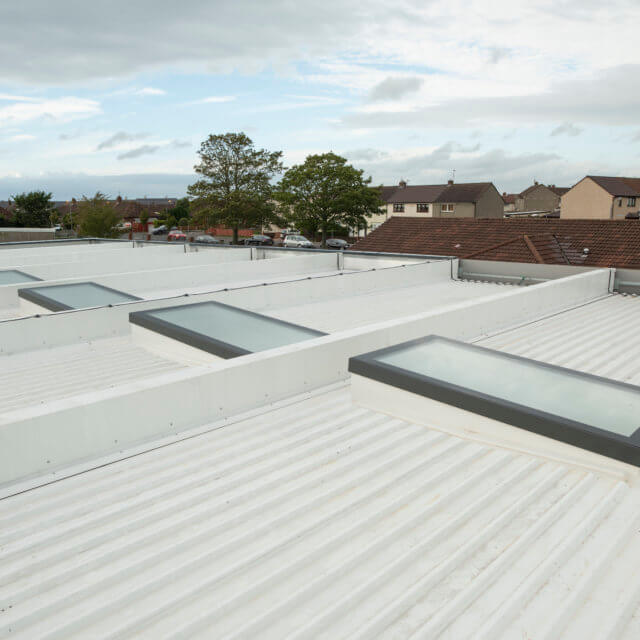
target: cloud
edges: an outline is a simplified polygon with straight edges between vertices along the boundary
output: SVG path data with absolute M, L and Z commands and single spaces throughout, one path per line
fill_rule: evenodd
M 552 84 L 549 89 L 526 95 L 464 97 L 435 102 L 426 106 L 416 106 L 410 109 L 396 110 L 362 111 L 349 114 L 343 118 L 343 124 L 355 128 L 474 127 L 483 124 L 507 125 L 524 123 L 528 124 L 559 121 L 589 123 L 608 125 L 635 125 L 640 111 L 640 64 L 615 67 Z
M 157 88 L 150 87 L 146 87 L 135 91 L 134 92 L 135 95 L 144 96 L 157 96 L 166 95 L 167 91 Z
M 123 131 L 119 131 L 102 142 L 96 147 L 96 151 L 99 151 L 112 148 L 124 143 L 136 141 L 148 137 L 148 134 L 144 133 L 130 133 Z
M 225 103 L 230 102 L 236 100 L 236 96 L 227 95 L 225 96 L 211 96 L 196 100 L 189 103 L 190 104 L 202 104 L 221 103 Z
M 45 119 L 60 122 L 65 122 L 100 114 L 101 110 L 99 103 L 94 100 L 74 97 L 70 96 L 56 99 L 45 99 L 36 101 L 16 102 L 0 108 L 0 125 L 15 124 L 40 119 Z
M 423 83 L 423 78 L 417 77 L 388 77 L 373 87 L 368 94 L 368 101 L 373 102 L 392 100 L 396 100 L 409 94 L 417 92 L 421 87 Z
M 190 147 L 192 146 L 190 141 L 184 140 L 174 140 L 170 143 L 173 148 L 185 148 Z
M 502 60 L 508 57 L 510 50 L 506 48 L 497 46 L 490 46 L 489 49 L 489 54 L 488 61 L 492 64 L 496 64 Z
M 161 145 L 142 145 L 142 146 L 135 148 L 120 154 L 117 157 L 118 160 L 134 159 L 144 155 L 147 155 L 155 153 L 161 148 Z
M 35 140 L 36 136 L 29 134 L 17 134 L 10 137 L 9 136 L 9 141 L 12 142 L 19 142 Z
M 576 126 L 569 122 L 566 122 L 553 129 L 549 135 L 553 137 L 563 135 L 574 137 L 579 135 L 585 130 L 581 128 Z

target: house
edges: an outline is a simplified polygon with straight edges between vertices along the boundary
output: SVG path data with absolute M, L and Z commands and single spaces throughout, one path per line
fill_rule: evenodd
M 522 212 L 534 211 L 537 212 L 543 211 L 552 212 L 560 208 L 561 196 L 570 189 L 562 187 L 556 187 L 556 185 L 545 185 L 536 181 L 532 185 L 516 196 L 515 203 L 515 211 Z
M 465 258 L 526 263 L 553 264 L 640 269 L 640 224 L 633 220 L 610 221 L 553 219 L 521 217 L 497 220 L 447 220 L 412 217 L 407 219 L 394 217 L 354 245 L 355 250 L 434 255 L 448 255 Z
M 369 228 L 374 229 L 388 219 L 392 217 L 414 216 L 434 218 L 502 218 L 504 209 L 504 201 L 492 182 L 472 183 L 455 183 L 450 179 L 447 184 L 429 185 L 409 185 L 404 181 L 400 181 L 397 187 L 382 187 L 381 198 L 385 203 L 380 215 L 372 217 L 369 222 Z
M 52 299 L 76 289 L 74 311 L 40 313 L 0 323 L 0 601 L 0 635 L 13 638 L 346 638 L 638 640 L 640 625 L 640 447 L 638 441 L 640 300 L 616 293 L 613 270 L 515 263 L 505 265 L 516 278 L 534 278 L 530 287 L 461 278 L 459 259 L 296 251 L 268 248 L 179 247 L 118 242 L 2 246 L 0 260 L 22 283 L 3 286 L 2 302 L 32 286 Z M 144 298 L 110 303 L 91 294 L 99 284 Z M 485 279 L 507 273 L 503 264 L 476 260 Z M 182 272 L 204 256 L 210 268 L 195 264 L 201 288 L 195 296 L 193 275 Z M 42 282 L 24 282 L 25 274 L 38 270 Z M 640 283 L 640 272 L 627 271 L 625 281 Z M 449 224 L 495 221 L 445 220 Z
M 596 176 L 587 175 L 562 196 L 561 203 L 561 218 L 572 219 L 580 218 L 617 220 L 628 218 L 637 218 L 640 207 L 640 178 Z
M 502 196 L 504 203 L 504 212 L 508 213 L 516 211 L 516 199 L 519 194 L 503 192 Z

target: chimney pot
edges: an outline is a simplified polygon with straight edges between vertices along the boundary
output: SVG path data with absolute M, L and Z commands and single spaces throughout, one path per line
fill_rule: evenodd
M 448 180 L 448 185 L 453 185 L 454 183 L 455 182 L 451 179 Z

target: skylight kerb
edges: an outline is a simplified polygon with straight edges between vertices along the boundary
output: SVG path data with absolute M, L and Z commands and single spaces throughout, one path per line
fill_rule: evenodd
M 25 283 L 33 281 L 42 281 L 42 279 L 22 271 L 10 269 L 11 270 L 0 270 L 0 285 L 7 285 Z
M 35 304 L 54 312 L 102 306 L 140 300 L 139 297 L 92 282 L 83 282 L 71 284 L 46 286 L 18 289 L 18 296 Z
M 349 372 L 504 423 L 511 425 L 640 467 L 640 387 L 437 336 L 432 335 L 395 346 L 351 358 L 349 362 Z

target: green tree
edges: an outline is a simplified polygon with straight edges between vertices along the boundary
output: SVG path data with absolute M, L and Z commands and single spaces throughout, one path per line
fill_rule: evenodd
M 184 218 L 190 218 L 191 214 L 190 203 L 189 198 L 185 197 L 177 200 L 175 206 L 167 210 L 167 215 L 171 215 L 178 220 Z
M 213 225 L 221 225 L 233 229 L 233 242 L 238 243 L 238 232 L 240 228 L 256 228 L 278 220 L 275 204 L 272 200 L 273 187 L 272 179 L 282 172 L 281 151 L 270 152 L 264 149 L 256 149 L 251 139 L 243 133 L 227 133 L 220 135 L 211 135 L 201 145 L 199 152 L 200 162 L 193 169 L 203 177 L 188 188 L 188 194 L 196 199 L 191 204 L 195 221 L 206 228 Z
M 97 192 L 93 198 L 88 198 L 84 195 L 78 206 L 76 219 L 78 232 L 80 236 L 84 236 L 106 238 L 112 238 L 120 236 L 120 232 L 117 228 L 121 221 L 121 217 L 104 194 Z
M 13 196 L 15 207 L 15 220 L 16 226 L 23 227 L 49 227 L 51 224 L 51 216 L 55 211 L 55 207 L 52 201 L 52 194 L 41 191 L 34 191 Z
M 140 223 L 144 226 L 146 230 L 150 215 L 148 210 L 144 209 L 140 214 L 139 219 L 140 217 Z
M 341 226 L 353 228 L 366 224 L 366 220 L 378 211 L 382 203 L 379 189 L 370 187 L 371 178 L 364 178 L 363 172 L 346 163 L 346 159 L 330 152 L 325 154 L 308 156 L 303 164 L 294 166 L 286 171 L 275 195 L 282 207 L 283 213 L 296 228 L 309 229 L 320 229 L 322 233 L 322 247 L 326 246 L 327 231 Z

